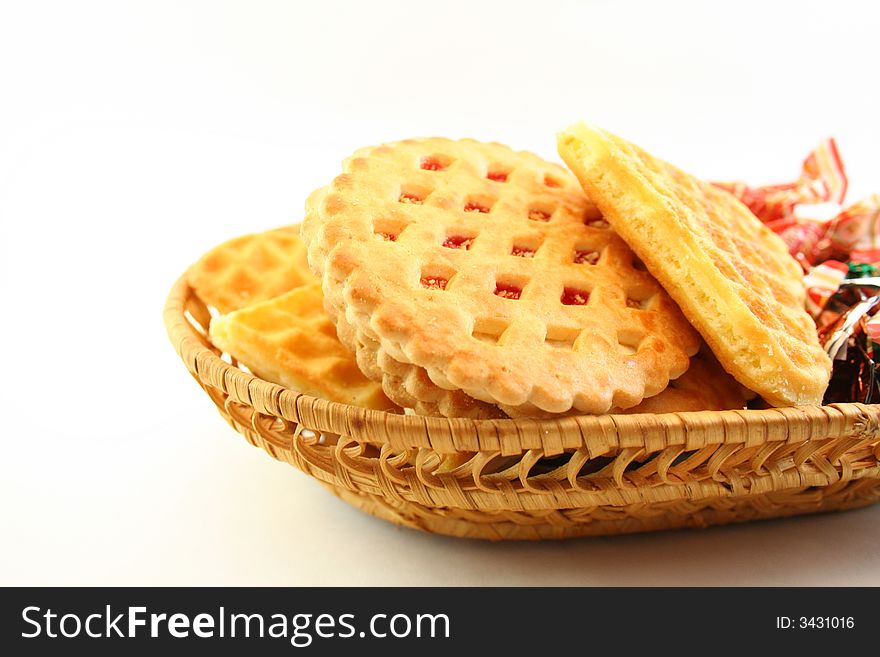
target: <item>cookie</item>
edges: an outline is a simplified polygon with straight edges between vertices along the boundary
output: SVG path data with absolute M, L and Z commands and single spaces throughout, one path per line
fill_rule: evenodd
M 668 387 L 657 395 L 646 399 L 639 405 L 630 409 L 615 411 L 623 414 L 646 413 L 665 413 L 695 411 L 712 411 L 744 409 L 749 401 L 757 395 L 744 387 L 722 368 L 707 345 L 703 345 L 699 353 L 692 358 L 687 372 L 676 380 L 671 381 Z
M 190 268 L 187 274 L 189 283 L 203 302 L 214 307 L 221 313 L 227 313 L 257 302 L 272 298 L 299 286 L 313 283 L 317 280 L 310 271 L 306 259 L 306 250 L 299 236 L 299 225 L 239 237 L 226 242 L 209 251 Z
M 309 199 L 302 232 L 313 271 L 321 276 L 332 321 L 343 318 L 398 363 L 424 368 L 430 380 L 444 390 L 458 390 L 479 401 L 512 409 L 525 408 L 554 413 L 568 412 L 603 413 L 613 408 L 629 408 L 664 389 L 670 379 L 681 376 L 699 345 L 699 337 L 657 281 L 641 267 L 630 248 L 609 226 L 569 172 L 534 155 L 495 144 L 435 138 L 400 142 L 362 150 L 344 163 L 344 173 Z
M 313 283 L 292 290 L 279 296 L 212 319 L 210 326 L 210 338 L 214 345 L 233 356 L 260 377 L 300 392 L 332 401 L 374 409 L 401 412 L 384 394 L 380 385 L 366 378 L 358 367 L 354 355 L 338 341 L 335 328 L 324 312 L 320 284 Z
M 748 401 L 755 397 L 755 393 L 743 387 L 721 367 L 706 345 L 691 360 L 688 370 L 657 395 L 644 399 L 641 403 L 628 409 L 611 409 L 609 413 L 635 414 L 640 413 L 667 413 L 693 411 L 743 409 Z M 390 363 L 386 360 L 380 374 L 383 388 L 391 399 L 400 405 L 412 408 L 420 415 L 452 417 L 467 417 L 473 419 L 495 419 L 507 417 L 543 419 L 560 416 L 535 409 L 503 408 L 470 398 L 459 391 L 446 391 L 433 384 L 423 368 L 397 363 Z M 368 353 L 375 358 L 375 349 L 359 349 L 359 363 Z
M 801 268 L 788 253 L 785 243 L 730 194 L 683 172 L 615 135 L 581 123 L 559 134 L 558 151 L 618 234 L 628 243 L 703 336 L 726 371 L 775 406 L 821 403 L 830 376 L 831 362 L 818 343 L 815 325 L 804 309 L 805 291 Z

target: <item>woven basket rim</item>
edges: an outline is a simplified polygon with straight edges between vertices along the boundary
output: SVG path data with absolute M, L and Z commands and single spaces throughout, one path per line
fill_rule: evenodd
M 208 345 L 208 340 L 197 331 L 186 317 L 187 305 L 193 301 L 200 303 L 184 274 L 173 285 L 166 300 L 163 316 L 168 335 L 177 353 L 200 383 L 221 389 L 234 402 L 251 406 L 260 413 L 304 425 L 319 431 L 351 436 L 357 440 L 401 449 L 428 448 L 443 453 L 482 451 L 512 454 L 531 449 L 539 449 L 548 456 L 583 447 L 599 453 L 611 446 L 636 448 L 678 444 L 687 449 L 727 443 L 746 444 L 801 441 L 833 431 L 858 437 L 880 431 L 880 405 L 852 403 L 765 409 L 678 412 L 674 413 L 594 416 L 582 415 L 544 419 L 508 419 L 480 420 L 396 414 L 329 401 L 294 391 L 246 372 L 222 360 Z

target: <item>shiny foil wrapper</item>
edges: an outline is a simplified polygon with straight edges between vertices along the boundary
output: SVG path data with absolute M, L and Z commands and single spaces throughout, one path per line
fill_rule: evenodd
M 877 361 L 880 356 L 880 344 L 876 341 L 880 336 L 880 316 L 876 315 L 880 307 L 880 278 L 865 279 L 848 279 L 828 301 L 818 320 L 818 332 L 820 343 L 832 359 L 833 367 L 831 379 L 824 398 L 824 403 L 847 402 L 880 403 L 880 375 Z

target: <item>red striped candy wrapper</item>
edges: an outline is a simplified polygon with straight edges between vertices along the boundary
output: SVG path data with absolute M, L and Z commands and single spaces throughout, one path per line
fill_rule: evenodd
M 847 208 L 829 222 L 827 237 L 834 249 L 841 251 L 848 252 L 850 260 L 857 262 L 874 264 L 880 262 L 880 194 L 875 194 Z
M 850 267 L 845 263 L 833 260 L 829 260 L 812 268 L 810 272 L 805 275 L 804 280 L 807 290 L 806 306 L 809 313 L 817 319 L 831 296 L 837 292 L 841 284 L 846 278 Z
M 796 205 L 829 202 L 842 203 L 849 183 L 834 138 L 827 138 L 810 153 L 803 163 L 800 177 L 794 182 L 782 184 L 752 187 L 739 182 L 733 183 L 714 183 L 735 195 L 769 226 L 780 233 L 790 224 Z M 782 222 L 775 227 L 774 222 Z

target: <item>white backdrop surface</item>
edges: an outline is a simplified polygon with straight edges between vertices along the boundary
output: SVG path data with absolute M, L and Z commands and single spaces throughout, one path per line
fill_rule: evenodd
M 182 270 L 207 248 L 234 235 L 299 221 L 306 194 L 335 176 L 340 160 L 359 146 L 410 136 L 437 135 L 496 140 L 555 159 L 555 132 L 581 116 L 619 132 L 657 154 L 707 178 L 776 182 L 796 177 L 802 157 L 825 135 L 835 135 L 851 177 L 850 201 L 880 189 L 876 28 L 880 12 L 866 2 L 734 3 L 472 2 L 3 3 L 0 7 L 0 338 L 3 348 L 0 501 L 0 584 L 569 585 L 880 585 L 880 507 L 845 513 L 706 530 L 535 544 L 493 544 L 431 536 L 392 526 L 351 509 L 303 474 L 251 447 L 224 423 L 177 359 L 164 333 L 160 315 L 166 291 Z

